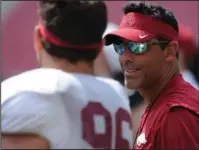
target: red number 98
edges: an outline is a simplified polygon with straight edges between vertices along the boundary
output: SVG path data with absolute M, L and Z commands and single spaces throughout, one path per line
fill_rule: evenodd
M 118 109 L 115 115 L 115 123 L 116 127 L 115 128 L 116 134 L 113 138 L 113 131 L 112 118 L 110 113 L 105 109 L 101 103 L 95 102 L 89 102 L 86 107 L 83 108 L 81 115 L 83 128 L 82 127 L 83 135 L 83 139 L 89 143 L 93 148 L 100 148 L 111 149 L 112 147 L 112 140 L 114 137 L 115 143 L 114 147 L 112 148 L 119 149 L 131 149 L 129 141 L 123 138 L 122 135 L 122 122 L 126 122 L 129 123 L 129 129 L 131 129 L 131 118 L 128 112 L 125 110 L 121 108 Z M 95 115 L 99 115 L 104 117 L 105 123 L 105 133 L 103 134 L 95 133 L 95 124 L 94 117 Z

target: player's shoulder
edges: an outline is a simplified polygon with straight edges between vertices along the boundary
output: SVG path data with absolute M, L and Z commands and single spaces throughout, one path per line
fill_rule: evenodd
M 44 94 L 48 94 L 59 93 L 64 92 L 71 87 L 78 85 L 78 83 L 77 79 L 70 74 L 56 69 L 46 69 L 42 68 L 40 69 L 36 69 L 22 73 L 18 75 L 12 77 L 5 80 L 1 83 L 1 96 L 2 100 L 8 99 L 8 98 L 16 95 L 22 92 L 30 92 Z
M 100 77 L 95 78 L 100 82 L 101 82 L 112 87 L 113 88 L 117 88 L 118 89 L 122 88 L 123 90 L 123 86 L 117 81 L 113 79 L 110 78 Z
M 104 83 L 103 86 L 109 87 L 110 90 L 114 90 L 117 94 L 119 98 L 120 96 L 120 99 L 124 100 L 124 101 L 129 107 L 129 101 L 127 92 L 124 87 L 125 86 L 121 85 L 121 83 L 113 79 L 101 77 L 97 77 L 97 80 L 100 82 Z M 103 90 L 103 87 L 102 88 Z
M 80 83 L 85 86 L 91 87 L 94 86 L 100 88 L 107 87 L 111 89 L 123 89 L 123 86 L 117 81 L 113 79 L 104 77 L 90 75 L 84 74 L 72 73 L 73 77 Z
M 124 93 L 125 91 L 124 92 L 124 87 L 117 81 L 113 79 L 110 78 L 100 77 L 95 78 L 97 79 L 97 81 L 102 83 L 102 86 L 106 86 L 110 88 L 108 89 L 112 89 L 119 93 Z

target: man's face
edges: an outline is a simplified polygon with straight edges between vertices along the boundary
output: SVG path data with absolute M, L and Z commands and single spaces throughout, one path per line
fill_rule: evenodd
M 164 68 L 165 60 L 164 52 L 163 51 L 159 45 L 155 45 L 147 44 L 147 50 L 145 53 L 141 54 L 135 54 L 129 50 L 127 45 L 128 41 L 123 40 L 125 48 L 125 50 L 123 54 L 119 56 L 119 60 L 124 73 L 126 86 L 131 89 L 135 89 L 140 88 L 147 87 L 147 88 L 153 85 L 157 81 L 161 78 L 162 74 L 162 69 Z

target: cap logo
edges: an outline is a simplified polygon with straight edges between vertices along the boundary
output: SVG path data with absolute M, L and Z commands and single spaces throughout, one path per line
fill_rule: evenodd
M 139 38 L 142 39 L 143 39 L 148 36 L 147 34 L 145 35 L 139 35 Z
M 130 15 L 126 17 L 125 23 L 126 25 L 131 26 L 133 23 L 133 15 Z

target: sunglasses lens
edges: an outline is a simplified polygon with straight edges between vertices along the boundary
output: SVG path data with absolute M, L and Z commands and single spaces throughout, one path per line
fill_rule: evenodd
M 133 53 L 137 54 L 141 54 L 145 52 L 146 52 L 147 48 L 147 44 L 145 43 L 138 43 L 130 42 L 128 43 L 128 47 Z
M 114 48 L 116 52 L 117 53 L 121 55 L 124 51 L 124 44 L 122 42 L 121 44 L 117 45 L 119 44 L 113 44 Z

